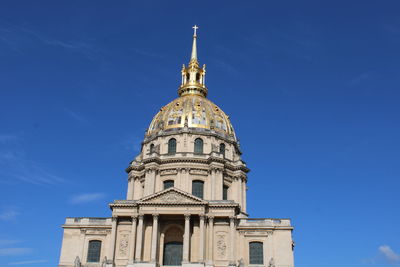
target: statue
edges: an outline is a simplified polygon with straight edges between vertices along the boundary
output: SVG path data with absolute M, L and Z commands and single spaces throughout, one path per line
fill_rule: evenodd
M 107 265 L 107 257 L 105 256 L 102 262 L 101 267 L 106 267 Z
M 271 258 L 269 262 L 269 263 L 268 267 L 275 267 L 275 263 L 273 258 Z
M 242 257 L 238 262 L 238 267 L 244 267 L 244 261 Z
M 81 262 L 79 256 L 76 256 L 74 263 L 74 267 L 81 267 Z

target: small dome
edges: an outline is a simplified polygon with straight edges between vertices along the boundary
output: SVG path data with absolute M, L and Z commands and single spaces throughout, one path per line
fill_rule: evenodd
M 155 116 L 152 121 L 148 130 L 147 135 L 151 135 L 156 134 L 163 130 L 164 131 L 171 129 L 177 129 L 186 127 L 191 128 L 198 128 L 211 131 L 212 130 L 225 137 L 236 139 L 234 131 L 228 116 L 217 106 L 205 97 L 194 94 L 192 95 L 184 95 L 174 100 L 162 108 Z

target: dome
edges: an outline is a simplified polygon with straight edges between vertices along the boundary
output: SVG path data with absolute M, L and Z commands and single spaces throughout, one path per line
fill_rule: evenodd
M 161 131 L 167 131 L 171 129 L 177 129 L 186 127 L 191 128 L 196 128 L 208 131 L 212 131 L 225 137 L 236 139 L 234 131 L 228 116 L 215 104 L 203 96 L 195 94 L 190 94 L 188 95 L 184 95 L 174 100 L 162 108 L 154 117 L 148 130 L 147 135 L 151 135 L 159 133 Z
M 178 93 L 180 97 L 174 100 L 162 108 L 154 117 L 147 132 L 147 136 L 151 136 L 170 131 L 177 130 L 181 128 L 185 128 L 203 133 L 208 132 L 217 134 L 225 138 L 232 139 L 236 142 L 236 137 L 228 116 L 216 105 L 206 98 L 208 90 L 205 84 L 205 78 L 206 70 L 205 65 L 201 68 L 197 58 L 197 46 L 196 41 L 197 37 L 196 32 L 193 36 L 192 54 L 188 66 L 183 65 L 181 72 L 182 78 Z

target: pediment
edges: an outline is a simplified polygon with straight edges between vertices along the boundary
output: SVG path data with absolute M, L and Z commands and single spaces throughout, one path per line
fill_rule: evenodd
M 207 203 L 203 200 L 188 193 L 175 188 L 171 188 L 164 190 L 143 198 L 139 201 L 139 204 L 203 204 Z

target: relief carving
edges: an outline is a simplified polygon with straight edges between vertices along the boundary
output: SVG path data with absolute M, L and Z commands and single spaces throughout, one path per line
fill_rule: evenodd
M 208 175 L 208 171 L 207 170 L 197 169 L 190 169 L 189 173 L 192 174 L 196 175 L 200 175 L 207 176 Z
M 119 249 L 119 253 L 121 257 L 123 257 L 127 256 L 128 251 L 128 247 L 129 241 L 128 242 L 129 236 L 129 234 L 125 233 L 124 233 L 120 235 Z
M 227 247 L 226 238 L 226 233 L 224 232 L 217 232 L 216 239 L 216 245 L 217 251 L 216 249 L 217 255 L 220 259 L 225 259 L 226 257 L 226 251 Z
M 185 202 L 186 198 L 182 197 L 184 196 L 179 195 L 175 192 L 171 192 L 167 194 L 162 196 L 158 199 L 158 202 L 165 202 L 169 203 L 180 202 Z
M 167 169 L 165 170 L 161 170 L 160 174 L 161 176 L 168 175 L 173 175 L 177 174 L 177 170 L 175 169 Z

